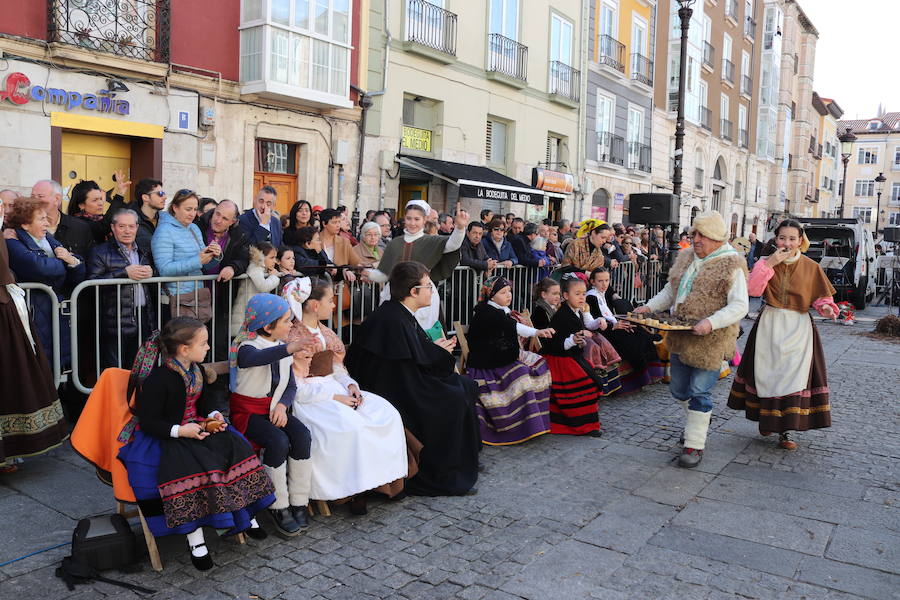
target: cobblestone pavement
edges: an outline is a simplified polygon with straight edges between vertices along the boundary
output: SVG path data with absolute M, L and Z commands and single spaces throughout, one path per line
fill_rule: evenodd
M 753 424 L 724 407 L 730 379 L 717 385 L 715 411 L 706 455 L 698 470 L 686 471 L 674 467 L 680 423 L 676 407 L 664 385 L 601 404 L 602 439 L 544 436 L 521 446 L 484 449 L 485 470 L 475 496 L 447 498 L 410 498 L 394 503 L 373 502 L 368 517 L 352 518 L 339 506 L 331 518 L 316 517 L 308 532 L 287 542 L 274 537 L 240 546 L 230 541 L 212 540 L 216 569 L 201 575 L 190 566 L 183 537 L 161 540 L 165 570 L 112 575 L 156 589 L 158 598 L 367 599 L 377 598 L 472 599 L 676 598 L 681 599 L 772 598 L 900 598 L 900 413 L 897 402 L 900 379 L 900 345 L 859 335 L 871 329 L 871 322 L 849 327 L 821 323 L 833 400 L 833 428 L 799 435 L 796 454 L 778 450 L 773 439 L 759 437 Z M 76 519 L 112 510 L 112 494 L 69 449 L 26 462 L 18 474 L 0 479 L 0 563 L 69 540 Z M 0 567 L 0 598 L 30 599 L 136 597 L 134 593 L 100 583 L 69 592 L 52 572 L 68 548 L 63 547 Z M 885 310 L 874 308 L 861 316 L 879 316 Z

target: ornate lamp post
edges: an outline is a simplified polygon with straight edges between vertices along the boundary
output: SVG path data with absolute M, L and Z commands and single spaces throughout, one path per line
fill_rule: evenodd
M 841 196 L 841 201 L 839 213 L 839 218 L 844 218 L 844 212 L 847 181 L 847 170 L 849 161 L 853 148 L 853 143 L 858 139 L 852 132 L 850 127 L 847 127 L 845 132 L 838 137 L 841 144 L 841 154 L 843 166 L 843 174 Z
M 680 20 L 681 29 L 677 114 L 675 134 L 674 164 L 672 180 L 673 186 L 673 194 L 677 199 L 680 206 L 683 178 L 683 169 L 685 126 L 685 101 L 686 81 L 688 32 L 693 11 L 690 7 L 694 4 L 695 0 L 677 0 L 679 7 L 677 13 Z M 670 238 L 670 265 L 678 249 L 678 224 L 672 226 Z
M 874 238 L 878 237 L 880 221 L 880 202 L 887 177 L 886 178 L 881 171 L 875 179 L 875 186 L 877 197 L 877 204 L 875 216 L 875 223 Z

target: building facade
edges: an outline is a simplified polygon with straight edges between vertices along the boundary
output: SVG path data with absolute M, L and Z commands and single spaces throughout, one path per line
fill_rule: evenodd
M 852 146 L 847 169 L 843 216 L 862 219 L 869 229 L 882 231 L 886 226 L 900 226 L 900 112 L 890 112 L 868 119 L 839 121 L 837 125 L 840 135 L 849 129 L 857 138 Z M 885 178 L 879 203 L 877 178 L 880 174 Z
M 688 37 L 685 94 L 685 132 L 681 210 L 681 223 L 686 226 L 701 210 L 717 210 L 723 215 L 734 236 L 744 235 L 761 227 L 765 220 L 767 208 L 762 191 L 767 188 L 771 161 L 755 154 L 759 126 L 761 42 L 757 24 L 763 13 L 763 0 L 707 0 L 693 4 Z M 670 190 L 674 158 L 675 114 L 677 110 L 681 28 L 675 0 L 661 0 L 658 4 L 656 61 L 657 69 L 654 88 L 653 153 L 653 191 Z
M 838 207 L 837 195 L 838 183 L 841 176 L 840 143 L 838 139 L 837 123 L 843 114 L 843 109 L 831 98 L 822 98 L 814 91 L 813 96 L 813 107 L 818 115 L 817 163 L 818 169 L 816 176 L 815 202 L 813 208 L 813 217 L 835 217 Z
M 585 182 L 590 194 L 590 216 L 619 222 L 624 220 L 628 194 L 651 191 L 651 140 L 655 34 L 656 3 L 643 0 L 591 0 L 588 25 L 588 59 L 587 64 Z
M 122 168 L 134 182 L 144 177 L 161 178 L 170 194 L 183 187 L 217 199 L 229 198 L 248 208 L 255 190 L 266 183 L 279 189 L 277 209 L 284 214 L 297 199 L 333 205 L 353 196 L 360 114 L 350 85 L 358 82 L 360 33 L 368 28 L 362 0 L 331 0 L 315 4 L 278 0 L 199 0 L 189 3 L 166 0 L 135 0 L 125 3 L 100 3 L 90 12 L 74 0 L 11 3 L 0 15 L 0 46 L 7 66 L 0 98 L 0 119 L 6 126 L 0 142 L 0 185 L 26 193 L 37 179 L 56 178 L 67 189 L 81 180 L 94 179 L 105 189 L 112 187 L 112 172 Z
M 582 30 L 588 4 L 579 0 L 490 0 L 486 2 L 464 2 L 460 0 L 381 0 L 371 2 L 368 38 L 368 66 L 362 86 L 373 102 L 366 119 L 366 144 L 361 192 L 362 208 L 401 210 L 410 199 L 426 199 L 437 211 L 453 211 L 457 201 L 470 210 L 512 211 L 534 220 L 545 218 L 580 218 L 583 207 L 580 170 L 583 159 L 583 61 L 586 50 Z M 535 168 L 545 168 L 562 185 L 547 185 L 542 193 L 531 187 Z

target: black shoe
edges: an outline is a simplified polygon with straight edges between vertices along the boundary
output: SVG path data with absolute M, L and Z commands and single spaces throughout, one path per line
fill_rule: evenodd
M 300 528 L 305 528 L 309 526 L 309 520 L 308 511 L 306 506 L 299 507 L 291 506 L 290 511 L 293 516 L 295 521 Z
M 367 507 L 367 499 L 363 496 L 356 496 L 350 501 L 348 506 L 350 513 L 356 516 L 362 516 L 368 514 Z
M 587 436 L 596 438 L 600 438 L 602 435 L 601 431 L 597 430 L 596 431 L 592 431 L 587 433 Z
M 206 543 L 202 543 L 197 546 L 190 547 L 191 552 L 190 556 L 192 564 L 198 571 L 206 571 L 211 569 L 215 566 L 209 551 L 206 555 L 199 557 L 194 556 L 192 551 L 197 548 L 206 547 Z
M 701 450 L 689 448 L 684 448 L 678 460 L 678 466 L 682 468 L 693 468 L 699 465 L 702 459 L 703 451 Z
M 262 540 L 267 538 L 268 536 L 267 532 L 260 526 L 251 527 L 244 531 L 245 534 L 251 538 L 257 540 Z
M 269 509 L 269 512 L 275 525 L 277 531 L 280 535 L 289 537 L 297 535 L 302 527 L 298 524 L 293 514 L 287 507 L 283 509 Z

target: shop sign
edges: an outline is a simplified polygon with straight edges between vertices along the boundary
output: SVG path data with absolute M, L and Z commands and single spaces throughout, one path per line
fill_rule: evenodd
M 569 194 L 573 192 L 574 186 L 574 176 L 570 174 L 539 168 L 533 168 L 532 173 L 532 186 L 543 191 Z
M 85 94 L 75 91 L 70 91 L 58 88 L 49 88 L 38 85 L 32 86 L 29 78 L 22 72 L 12 72 L 6 78 L 4 84 L 0 91 L 0 102 L 7 100 L 13 104 L 22 105 L 32 101 L 43 102 L 60 105 L 67 110 L 79 107 L 89 110 L 126 115 L 130 115 L 130 105 L 128 101 L 115 98 L 106 90 L 100 90 L 95 94 L 89 93 Z
M 614 196 L 614 206 L 620 208 L 624 206 L 624 194 L 622 193 L 616 193 Z
M 526 191 L 514 191 L 501 188 L 492 187 L 488 184 L 481 185 L 463 184 L 459 184 L 459 196 L 465 198 L 525 203 L 539 205 L 543 205 L 544 199 L 544 195 L 539 193 L 530 193 Z
M 426 152 L 432 152 L 432 131 L 408 126 L 402 126 L 402 147 L 409 149 Z

